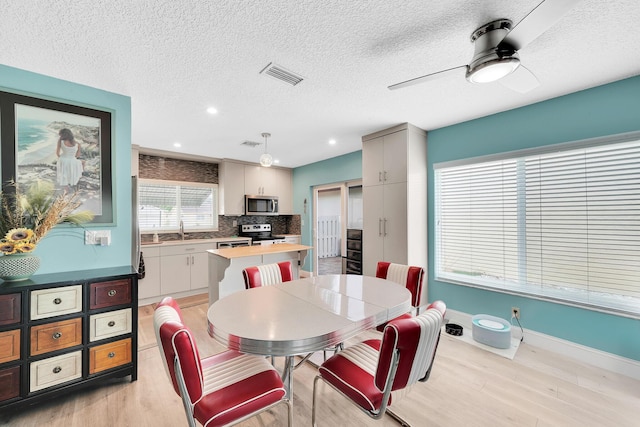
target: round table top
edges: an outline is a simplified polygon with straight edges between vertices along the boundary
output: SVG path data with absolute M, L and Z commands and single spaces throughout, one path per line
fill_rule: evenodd
M 209 334 L 231 349 L 254 354 L 280 356 L 287 356 L 318 351 L 342 342 L 362 331 L 376 326 L 411 310 L 411 294 L 405 287 L 390 281 L 373 277 L 354 275 L 322 275 L 233 293 L 211 305 L 207 313 Z

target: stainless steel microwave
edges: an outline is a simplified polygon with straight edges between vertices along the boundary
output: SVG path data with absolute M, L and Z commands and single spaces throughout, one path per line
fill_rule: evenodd
M 259 215 L 263 216 L 272 215 L 278 215 L 278 196 L 250 195 L 245 195 L 245 215 Z

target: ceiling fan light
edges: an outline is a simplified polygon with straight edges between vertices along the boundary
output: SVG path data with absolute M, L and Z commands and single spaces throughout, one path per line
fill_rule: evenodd
M 498 58 L 478 64 L 474 67 L 469 69 L 466 76 L 467 80 L 473 83 L 487 83 L 496 81 L 510 74 L 516 70 L 520 64 L 520 60 L 514 56 L 508 56 L 510 57 Z

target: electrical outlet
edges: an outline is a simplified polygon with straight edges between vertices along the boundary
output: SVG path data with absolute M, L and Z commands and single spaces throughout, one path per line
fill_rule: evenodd
M 520 315 L 521 313 L 519 308 L 517 307 L 512 307 L 511 311 L 512 313 L 512 318 L 520 319 Z

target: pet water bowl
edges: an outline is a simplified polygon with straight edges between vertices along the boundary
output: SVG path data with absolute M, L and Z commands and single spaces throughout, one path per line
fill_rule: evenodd
M 511 345 L 511 326 L 509 322 L 501 318 L 484 314 L 479 314 L 472 317 L 472 338 L 476 341 L 489 346 L 502 349 L 508 349 Z

